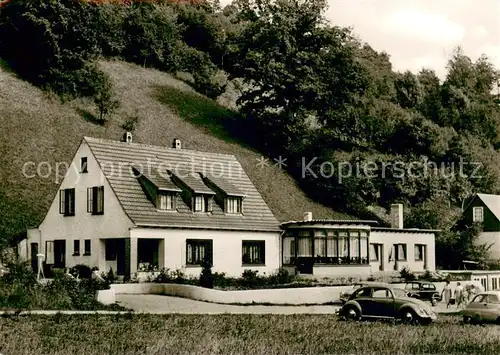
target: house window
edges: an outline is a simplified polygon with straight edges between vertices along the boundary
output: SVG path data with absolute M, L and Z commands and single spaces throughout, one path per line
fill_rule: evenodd
M 380 256 L 379 253 L 380 249 L 379 244 L 375 244 L 371 243 L 370 246 L 370 261 L 378 261 L 380 260 Z
M 213 197 L 211 196 L 205 196 L 205 211 L 208 212 L 212 212 L 212 205 Z
M 295 247 L 295 238 L 292 236 L 284 236 L 282 242 L 282 251 L 283 249 L 282 261 L 283 265 L 293 265 L 295 262 L 295 254 L 296 256 Z
M 421 244 L 416 244 L 415 247 L 415 261 L 423 261 L 424 259 L 424 248 L 425 246 Z
M 294 264 L 297 258 L 312 258 L 314 263 L 327 264 L 368 264 L 368 251 L 369 253 L 368 233 L 364 231 L 324 230 L 317 229 L 315 230 L 302 230 L 298 231 L 296 237 L 289 234 L 283 237 L 283 248 L 282 250 L 283 264 Z
M 165 194 L 160 194 L 159 197 L 159 209 L 162 210 L 174 210 L 175 208 L 175 194 L 171 193 L 167 193 Z
M 473 207 L 473 222 L 483 222 L 484 220 L 484 214 L 483 207 Z
M 138 263 L 138 271 L 157 271 L 159 268 L 159 246 L 160 240 L 156 239 L 138 239 L 138 243 L 137 245 L 138 251 L 138 255 L 137 259 Z
M 230 197 L 226 199 L 226 213 L 230 213 L 234 214 L 241 213 L 241 198 Z
M 84 255 L 87 256 L 91 255 L 91 241 L 90 239 L 86 239 L 84 242 Z
M 204 196 L 199 195 L 194 197 L 194 211 L 197 212 L 201 212 L 205 210 L 205 201 Z
M 242 241 L 242 264 L 265 264 L 265 241 Z
M 87 162 L 87 157 L 82 157 L 81 160 L 81 173 L 88 173 Z
M 201 265 L 204 261 L 212 264 L 213 257 L 212 252 L 212 240 L 207 240 L 188 239 L 186 242 L 186 264 L 191 265 Z
M 87 212 L 95 215 L 104 214 L 104 186 L 96 186 L 87 188 Z
M 74 240 L 74 249 L 73 256 L 79 256 L 80 254 L 80 240 Z
M 65 216 L 74 216 L 75 214 L 75 189 L 73 188 L 71 189 L 66 189 L 60 190 L 60 214 L 62 214 Z
M 394 244 L 389 255 L 389 261 L 406 261 L 407 259 L 407 245 L 405 244 Z
M 45 259 L 45 263 L 50 265 L 54 264 L 55 257 L 54 252 L 54 242 L 52 241 L 48 241 L 46 242 Z

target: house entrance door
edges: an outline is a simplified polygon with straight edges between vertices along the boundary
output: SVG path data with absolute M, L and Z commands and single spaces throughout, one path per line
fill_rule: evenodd
M 116 242 L 117 267 L 117 275 L 125 275 L 126 267 L 125 243 L 125 239 L 117 239 Z
M 65 268 L 66 244 L 66 240 L 54 240 L 54 268 Z
M 31 266 L 34 273 L 37 274 L 38 272 L 38 256 L 37 258 L 38 250 L 38 243 L 31 243 L 30 256 L 31 254 Z

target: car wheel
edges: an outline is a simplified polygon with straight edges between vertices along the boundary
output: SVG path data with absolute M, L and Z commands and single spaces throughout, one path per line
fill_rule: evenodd
M 495 322 L 497 325 L 500 325 L 500 317 L 498 317 Z
M 408 308 L 409 309 L 405 309 L 400 312 L 400 318 L 404 323 L 409 324 L 415 324 L 419 322 L 419 318 L 418 316 L 412 309 Z
M 473 324 L 477 324 L 475 325 L 481 324 L 482 321 L 480 316 L 478 315 L 480 314 L 476 314 L 472 317 L 471 322 Z
M 361 314 L 359 310 L 356 307 L 352 306 L 348 306 L 342 311 L 343 315 L 346 320 L 356 321 L 360 319 L 361 318 Z
M 463 323 L 466 324 L 470 324 L 471 322 L 471 317 L 467 316 L 463 316 Z

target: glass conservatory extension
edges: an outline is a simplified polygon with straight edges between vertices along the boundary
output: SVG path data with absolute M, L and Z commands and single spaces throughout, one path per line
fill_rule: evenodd
M 333 228 L 327 229 L 315 228 L 311 226 L 307 228 L 289 228 L 283 236 L 282 243 L 282 260 L 283 266 L 294 266 L 302 273 L 312 273 L 314 267 L 320 266 L 359 265 L 363 265 L 368 266 L 370 262 L 369 239 L 369 229 L 341 228 Z

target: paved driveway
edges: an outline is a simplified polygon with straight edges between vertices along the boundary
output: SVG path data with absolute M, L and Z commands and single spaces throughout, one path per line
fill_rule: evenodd
M 223 313 L 244 314 L 334 314 L 339 307 L 330 305 L 320 306 L 258 306 L 260 305 L 244 306 L 217 304 L 175 297 L 160 295 L 130 295 L 116 294 L 117 302 L 127 308 L 138 312 L 142 312 L 162 314 L 173 313 L 196 314 L 219 314 Z M 442 303 L 433 309 L 438 313 L 453 313 L 458 311 L 455 307 L 447 309 Z

